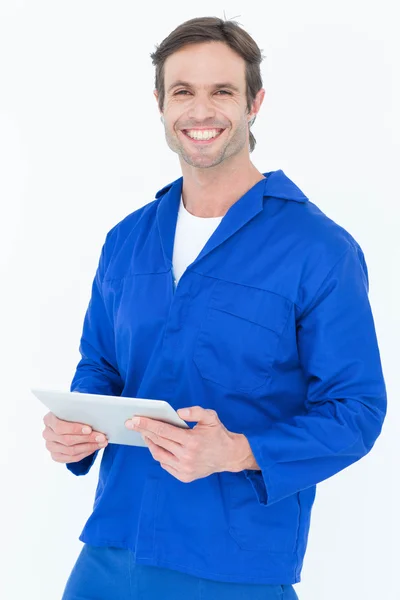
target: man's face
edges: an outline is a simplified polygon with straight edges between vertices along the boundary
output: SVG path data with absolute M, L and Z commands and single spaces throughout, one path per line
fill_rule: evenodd
M 188 45 L 168 57 L 165 63 L 165 96 L 163 113 L 166 139 L 169 146 L 176 153 L 189 165 L 200 168 L 212 167 L 235 155 L 248 152 L 249 137 L 248 124 L 250 117 L 247 111 L 245 71 L 245 61 L 225 44 L 220 42 L 211 42 Z M 159 94 L 155 91 L 156 99 Z

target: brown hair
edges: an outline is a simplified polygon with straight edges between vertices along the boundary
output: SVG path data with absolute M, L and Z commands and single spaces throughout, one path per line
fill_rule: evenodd
M 250 35 L 235 21 L 225 20 L 215 17 L 199 17 L 184 22 L 175 29 L 156 47 L 156 51 L 150 54 L 152 61 L 156 68 L 155 77 L 155 87 L 159 93 L 158 104 L 161 112 L 163 109 L 165 93 L 164 76 L 164 67 L 166 59 L 180 48 L 190 44 L 215 41 L 223 42 L 243 58 L 245 62 L 247 109 L 250 113 L 252 104 L 258 91 L 263 87 L 260 69 L 260 63 L 264 58 L 259 47 Z M 249 151 L 253 151 L 257 141 L 250 130 L 250 126 L 255 122 L 255 116 L 249 124 Z

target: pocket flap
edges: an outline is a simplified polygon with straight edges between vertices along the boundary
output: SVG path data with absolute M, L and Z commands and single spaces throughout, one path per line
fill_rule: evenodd
M 215 309 L 229 313 L 255 323 L 273 331 L 279 335 L 282 333 L 286 323 L 292 303 L 289 299 L 270 291 L 234 283 L 224 281 L 220 281 L 215 285 L 209 306 Z

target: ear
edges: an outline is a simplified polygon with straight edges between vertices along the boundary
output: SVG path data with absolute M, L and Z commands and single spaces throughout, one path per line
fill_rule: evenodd
M 153 90 L 153 93 L 157 103 L 157 107 L 158 105 L 159 93 L 157 89 Z M 159 111 L 161 116 L 161 120 L 163 123 L 163 112 Z
M 249 116 L 249 121 L 250 125 L 253 123 L 260 109 L 265 96 L 265 88 L 264 90 L 263 88 L 258 91 L 254 100 L 252 104 L 252 108 L 248 116 Z

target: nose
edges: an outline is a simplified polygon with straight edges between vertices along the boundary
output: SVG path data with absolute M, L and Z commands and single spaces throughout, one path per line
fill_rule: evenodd
M 193 120 L 194 122 L 203 123 L 207 119 L 213 119 L 215 116 L 215 110 L 207 96 L 198 94 L 193 98 L 188 111 L 188 118 Z

